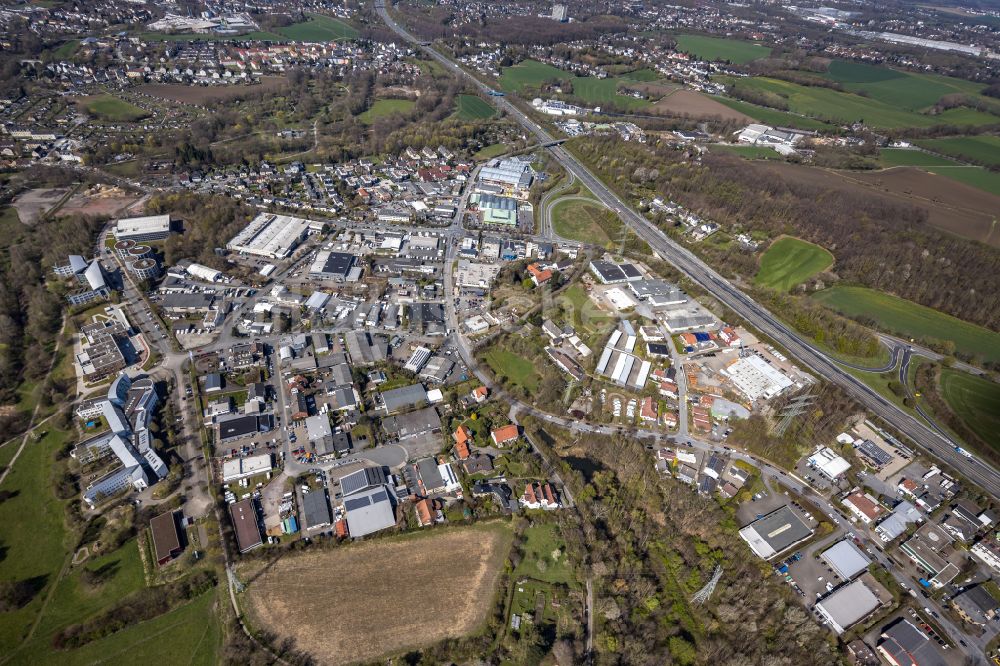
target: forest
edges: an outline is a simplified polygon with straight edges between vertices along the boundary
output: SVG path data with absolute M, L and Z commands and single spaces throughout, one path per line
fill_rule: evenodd
M 773 238 L 783 234 L 795 235 L 831 250 L 837 258 L 835 279 L 891 293 L 997 331 L 1000 326 L 1000 252 L 985 245 L 945 234 L 927 225 L 925 211 L 918 206 L 895 204 L 862 192 L 789 180 L 768 169 L 748 169 L 737 157 L 708 154 L 695 163 L 665 142 L 627 143 L 607 136 L 591 136 L 570 140 L 569 147 L 604 176 L 607 182 L 634 201 L 662 196 L 736 231 L 761 232 Z M 746 271 L 746 261 L 731 268 Z

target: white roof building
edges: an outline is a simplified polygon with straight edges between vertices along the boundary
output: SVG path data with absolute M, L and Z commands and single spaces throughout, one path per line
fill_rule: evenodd
M 226 483 L 258 474 L 270 472 L 272 468 L 270 453 L 242 458 L 236 458 L 229 460 L 223 462 L 223 482 Z
M 793 381 L 758 356 L 752 355 L 738 360 L 723 370 L 730 378 L 733 383 L 749 400 L 754 401 L 762 398 L 766 400 L 775 397 L 793 385 Z
M 308 232 L 310 224 L 308 220 L 289 216 L 266 213 L 260 213 L 226 245 L 232 251 L 275 259 L 279 259 L 287 257 Z
M 831 448 L 824 446 L 820 446 L 808 459 L 808 463 L 830 480 L 836 480 L 850 468 L 850 464 L 842 457 L 836 453 Z
M 170 214 L 127 218 L 118 219 L 114 232 L 115 238 L 119 240 L 133 240 L 140 241 L 166 238 L 170 232 Z

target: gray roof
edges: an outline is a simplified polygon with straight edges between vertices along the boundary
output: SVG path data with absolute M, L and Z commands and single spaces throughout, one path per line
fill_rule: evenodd
M 739 531 L 741 536 L 748 541 L 755 552 L 762 557 L 769 558 L 782 552 L 810 536 L 812 531 L 787 504 L 754 521 Z
M 400 439 L 406 439 L 440 428 L 440 418 L 434 407 L 425 407 L 427 408 L 396 416 L 391 416 L 382 420 L 382 427 L 387 433 Z
M 386 483 L 386 477 L 381 467 L 367 467 L 351 473 L 341 478 L 340 482 L 343 496 L 352 495 Z
M 870 559 L 851 541 L 846 539 L 837 543 L 822 553 L 822 557 L 841 578 L 848 580 L 867 569 Z
M 325 492 L 321 489 L 307 493 L 304 493 L 302 497 L 304 526 L 307 528 L 322 526 L 331 524 L 332 520 L 330 506 Z
M 877 596 L 870 590 L 863 580 L 859 580 L 839 588 L 816 604 L 817 609 L 832 625 L 834 630 L 839 634 L 868 615 L 882 604 Z
M 348 529 L 352 537 L 361 537 L 374 532 L 392 527 L 396 524 L 390 489 L 383 485 L 356 494 L 344 499 L 344 504 L 347 514 Z
M 432 458 L 425 458 L 416 462 L 416 466 L 425 491 L 430 492 L 440 488 L 444 487 L 445 483 L 438 469 L 437 462 Z
M 317 414 L 306 419 L 306 426 L 309 440 L 314 441 L 319 440 L 332 435 L 332 430 L 328 416 L 325 414 Z
M 896 662 L 904 666 L 945 666 L 946 663 L 937 651 L 929 637 L 906 619 L 901 619 L 895 623 L 883 629 L 883 639 L 878 646 L 893 657 Z
M 959 606 L 968 616 L 978 623 L 983 624 L 987 621 L 986 613 L 996 612 L 1000 605 L 987 591 L 982 585 L 975 585 L 953 597 L 952 602 Z
M 427 399 L 426 391 L 422 385 L 418 383 L 390 390 L 380 393 L 385 406 L 386 412 L 390 414 L 425 403 Z

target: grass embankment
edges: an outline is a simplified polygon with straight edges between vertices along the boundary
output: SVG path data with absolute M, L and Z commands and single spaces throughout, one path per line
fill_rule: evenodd
M 1000 384 L 959 370 L 945 368 L 941 370 L 940 391 L 948 406 L 975 434 L 996 449 L 1000 449 Z
M 622 228 L 620 221 L 596 201 L 591 202 L 577 197 L 556 202 L 551 209 L 551 219 L 554 231 L 559 237 L 605 246 L 609 246 L 620 238 Z
M 834 262 L 834 256 L 824 248 L 800 239 L 789 237 L 784 237 L 774 241 L 761 257 L 759 269 L 754 281 L 759 285 L 780 291 L 787 291 L 813 276 L 830 268 Z
M 956 351 L 989 361 L 1000 361 L 1000 334 L 921 305 L 887 294 L 863 287 L 836 286 L 814 293 L 813 298 L 846 316 L 874 321 L 878 328 L 908 338 L 953 341 Z

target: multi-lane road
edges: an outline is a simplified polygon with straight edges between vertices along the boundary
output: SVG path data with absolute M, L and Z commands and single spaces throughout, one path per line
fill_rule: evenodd
M 995 496 L 1000 496 L 1000 472 L 978 459 L 966 457 L 955 450 L 955 442 L 924 424 L 852 375 L 823 351 L 800 336 L 761 305 L 745 294 L 694 254 L 668 237 L 657 227 L 627 204 L 569 152 L 558 144 L 558 140 L 506 98 L 488 95 L 490 102 L 533 135 L 568 172 L 590 190 L 601 202 L 620 216 L 622 220 L 662 258 L 672 264 L 752 326 L 786 350 L 815 373 L 836 384 L 876 416 L 919 446 Z M 485 93 L 491 92 L 489 86 L 431 47 L 422 43 L 400 26 L 386 11 L 383 0 L 376 0 L 376 9 L 388 27 L 442 65 Z

